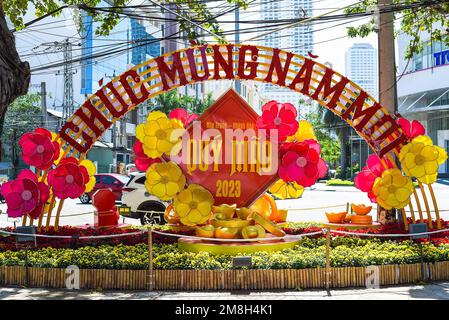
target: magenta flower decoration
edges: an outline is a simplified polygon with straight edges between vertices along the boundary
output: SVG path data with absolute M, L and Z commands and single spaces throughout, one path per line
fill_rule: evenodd
M 135 158 L 134 162 L 137 169 L 140 171 L 146 172 L 146 171 L 150 166 L 151 164 L 161 162 L 161 158 L 156 158 L 154 159 L 147 156 L 144 152 L 142 143 L 138 140 L 136 140 L 136 142 L 133 147 L 134 152 L 135 154 Z
M 418 136 L 423 135 L 425 135 L 425 129 L 423 125 L 418 121 L 414 120 L 411 122 L 405 118 L 399 117 L 397 120 L 398 125 L 403 129 L 409 139 L 411 140 Z
M 362 191 L 367 193 L 369 198 L 371 202 L 376 203 L 376 198 L 373 192 L 373 186 L 377 178 L 380 178 L 385 170 L 394 168 L 394 165 L 388 159 L 384 159 L 384 162 L 387 168 L 384 167 L 380 158 L 377 155 L 373 154 L 368 157 L 366 166 L 362 170 L 354 179 L 355 187 Z
M 178 108 L 173 110 L 169 113 L 169 118 L 172 119 L 176 119 L 180 120 L 183 124 L 185 128 L 192 122 L 200 117 L 196 114 L 189 114 L 188 111 L 182 108 Z
M 9 181 L 3 184 L 1 188 L 1 192 L 5 199 L 7 206 L 7 213 L 9 217 L 17 218 L 25 215 L 29 215 L 33 218 L 38 218 L 43 211 L 43 208 L 46 202 L 49 198 L 49 188 L 45 183 L 39 182 L 37 177 L 31 170 L 27 169 L 22 171 L 15 180 Z
M 86 185 L 90 179 L 88 171 L 85 166 L 79 165 L 78 160 L 72 157 L 68 157 L 61 160 L 55 169 L 51 170 L 48 175 L 48 182 L 52 189 L 54 195 L 60 199 L 65 199 L 70 198 L 74 199 L 79 197 L 86 191 Z
M 284 142 L 288 137 L 293 135 L 298 131 L 297 111 L 293 105 L 289 103 L 279 103 L 275 101 L 270 101 L 262 107 L 262 114 L 257 120 L 256 124 L 257 128 L 262 130 L 266 130 L 269 135 L 272 136 L 277 132 L 279 142 Z
M 24 162 L 28 165 L 33 166 L 40 170 L 44 170 L 50 168 L 59 157 L 60 151 L 60 147 L 58 142 L 52 140 L 52 134 L 47 130 L 43 128 L 38 128 L 31 132 L 26 133 L 20 138 L 19 143 L 22 149 L 22 157 Z
M 327 166 L 324 160 L 320 156 L 320 146 L 316 140 L 306 140 L 302 142 L 288 143 L 283 146 L 282 151 L 281 163 L 279 169 L 279 176 L 286 182 L 294 181 L 304 187 L 309 187 L 316 183 L 317 179 L 324 177 L 327 172 Z

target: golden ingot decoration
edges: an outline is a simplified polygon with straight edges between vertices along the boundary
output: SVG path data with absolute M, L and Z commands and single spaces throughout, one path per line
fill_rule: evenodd
M 256 226 L 249 226 L 245 227 L 241 230 L 241 234 L 244 239 L 264 238 L 265 238 L 266 234 L 265 229 L 259 225 L 254 225 Z
M 215 236 L 215 227 L 211 225 L 207 225 L 203 226 L 197 226 L 195 230 L 195 234 L 200 237 L 209 238 L 214 238 Z
M 403 176 L 401 170 L 394 168 L 383 171 L 382 176 L 376 179 L 373 186 L 373 192 L 376 197 L 377 203 L 387 210 L 394 208 L 399 209 L 404 208 L 410 201 L 410 196 L 412 195 L 414 188 L 411 178 L 406 176 Z
M 212 211 L 216 214 L 220 214 L 226 219 L 232 219 L 235 213 L 236 209 L 236 205 L 221 204 L 221 205 L 212 207 Z
M 216 238 L 225 239 L 235 239 L 239 237 L 240 232 L 240 228 L 224 227 L 217 227 L 215 230 L 215 236 Z
M 148 116 L 146 122 L 137 126 L 136 131 L 136 136 L 138 140 L 142 142 L 143 150 L 147 156 L 154 159 L 161 157 L 163 154 L 170 155 L 177 152 L 172 150 L 177 145 L 179 145 L 180 136 L 183 129 L 182 125 L 180 125 L 178 120 L 173 119 L 169 119 L 166 114 L 160 111 L 153 111 Z M 179 133 L 174 132 L 175 129 L 181 129 Z
M 300 185 L 295 182 L 286 182 L 281 179 L 277 181 L 270 187 L 269 192 L 275 196 L 280 199 L 295 199 L 301 197 L 304 191 L 304 187 Z
M 415 138 L 401 149 L 399 157 L 402 167 L 406 175 L 417 178 L 421 183 L 430 184 L 434 183 L 437 179 L 439 165 L 443 164 L 448 158 L 446 150 L 438 146 L 433 145 L 432 140 L 427 136 L 422 135 Z
M 146 174 L 145 187 L 150 194 L 152 194 L 162 200 L 171 200 L 179 192 L 184 189 L 186 183 L 186 179 L 179 166 L 174 163 L 175 162 L 168 162 L 154 163 L 147 169 Z
M 173 205 L 175 212 L 179 215 L 181 223 L 188 226 L 193 226 L 203 224 L 209 220 L 212 213 L 211 211 L 214 200 L 212 194 L 208 190 L 197 184 L 191 184 L 185 189 L 178 193 L 174 199 Z
M 270 233 L 276 236 L 281 237 L 285 236 L 285 232 L 279 227 L 275 224 L 260 214 L 255 212 L 252 217 L 253 217 L 254 221 Z
M 214 227 L 223 227 L 242 228 L 248 226 L 252 223 L 250 222 L 252 221 L 239 219 L 235 219 L 221 220 L 213 219 L 212 218 L 211 223 Z
M 297 132 L 293 135 L 287 138 L 287 142 L 297 141 L 300 142 L 311 139 L 313 140 L 317 140 L 316 136 L 315 135 L 313 127 L 308 121 L 304 120 L 300 120 Z

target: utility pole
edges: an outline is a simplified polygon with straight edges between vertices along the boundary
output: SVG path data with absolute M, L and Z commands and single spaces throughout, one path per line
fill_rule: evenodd
M 395 114 L 397 110 L 397 96 L 396 75 L 395 52 L 394 25 L 394 12 L 386 12 L 382 13 L 382 11 L 393 4 L 393 0 L 378 0 L 378 10 L 380 10 L 379 21 L 378 43 L 379 87 L 379 100 L 381 105 L 387 109 L 390 114 Z
M 53 48 L 58 51 L 63 51 L 64 67 L 63 66 L 64 89 L 63 102 L 62 105 L 63 109 L 61 122 L 59 124 L 59 128 L 63 127 L 62 126 L 74 112 L 74 104 L 73 75 L 74 73 L 72 63 L 72 43 L 70 43 L 68 38 L 64 41 L 59 41 L 44 43 L 40 46 L 46 47 L 45 51 L 51 48 Z M 56 74 L 57 75 L 61 74 L 58 71 Z
M 41 88 L 41 93 L 40 91 L 41 97 L 41 106 L 42 120 L 41 118 L 42 127 L 49 129 L 47 126 L 48 126 L 47 106 L 46 101 L 46 82 L 41 82 L 40 86 Z

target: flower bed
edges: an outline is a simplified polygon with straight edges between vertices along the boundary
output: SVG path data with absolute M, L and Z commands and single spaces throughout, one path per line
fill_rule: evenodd
M 64 268 L 70 265 L 76 265 L 83 269 L 148 269 L 148 247 L 144 243 L 131 246 L 120 244 L 115 246 L 105 245 L 97 247 L 84 247 L 76 249 L 43 248 L 29 252 L 29 265 L 33 267 L 46 268 Z M 355 267 L 372 265 L 405 264 L 417 263 L 421 261 L 420 247 L 409 241 L 398 242 L 344 237 L 338 237 L 332 240 L 331 261 L 331 267 Z M 273 253 L 261 252 L 251 254 L 253 264 L 251 269 L 299 269 L 325 267 L 325 238 L 311 239 L 307 238 L 302 240 L 294 249 L 285 250 Z M 214 255 L 204 252 L 198 253 L 182 252 L 177 249 L 176 245 L 155 245 L 154 250 L 153 269 L 232 269 L 232 256 L 226 255 Z M 424 262 L 449 261 L 449 245 L 436 245 L 427 243 L 422 245 L 422 258 Z M 25 266 L 25 251 L 6 251 L 0 253 L 0 266 Z

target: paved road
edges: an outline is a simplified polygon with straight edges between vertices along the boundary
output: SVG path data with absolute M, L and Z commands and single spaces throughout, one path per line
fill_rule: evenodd
M 166 292 L 130 291 L 126 292 L 112 291 L 103 292 L 87 291 L 54 290 L 44 289 L 32 289 L 13 287 L 0 288 L 0 300 L 9 300 L 13 299 L 26 300 L 100 300 L 108 299 L 119 300 L 129 299 L 144 300 L 176 300 L 180 299 L 191 300 L 203 299 L 218 300 L 265 300 L 269 303 L 269 300 L 346 300 L 378 300 L 382 299 L 391 300 L 442 299 L 449 300 L 449 283 L 435 283 L 426 285 L 403 286 L 375 289 L 359 289 L 323 291 L 319 290 L 307 291 L 281 292 L 244 292 L 240 291 L 236 292 Z
M 361 203 L 370 203 L 365 194 L 353 187 L 331 187 L 319 182 L 312 188 L 308 188 L 300 199 L 276 201 L 279 207 L 289 209 L 288 221 L 326 221 L 324 211 L 332 211 L 345 210 L 346 202 Z M 69 199 L 65 201 L 60 221 L 64 225 L 81 225 L 93 223 L 93 206 L 89 204 L 85 205 L 81 204 L 78 199 L 74 200 Z M 449 181 L 440 180 L 443 183 L 438 183 L 433 186 L 441 213 L 441 217 L 446 220 L 449 220 Z M 18 219 L 8 219 L 5 213 L 6 209 L 6 205 L 0 203 L 0 226 L 13 226 L 15 221 L 21 221 Z M 128 218 L 123 220 L 124 223 L 135 224 L 140 224 L 140 221 Z M 430 194 L 427 194 L 432 209 Z M 329 206 L 337 206 L 325 209 L 321 208 Z M 413 208 L 417 208 L 416 203 Z

